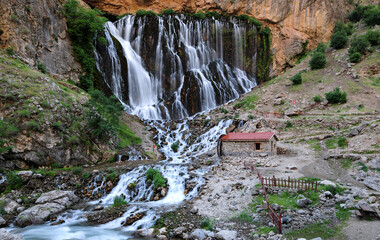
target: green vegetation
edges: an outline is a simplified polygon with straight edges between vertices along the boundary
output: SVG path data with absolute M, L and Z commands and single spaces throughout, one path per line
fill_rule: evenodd
M 255 105 L 254 103 L 260 98 L 256 95 L 251 95 L 246 97 L 242 100 L 239 100 L 241 101 L 237 103 L 232 107 L 235 109 L 241 108 L 245 110 L 250 109 L 255 109 Z
M 331 37 L 330 46 L 334 48 L 335 49 L 341 49 L 345 47 L 348 41 L 348 36 L 352 34 L 353 32 L 353 24 L 351 23 L 347 25 L 346 25 L 342 22 L 337 22 L 335 26 L 333 35 Z
M 75 166 L 74 168 L 73 166 L 72 172 L 74 175 L 78 175 L 82 174 L 83 170 L 83 168 L 79 166 Z
M 325 53 L 327 48 L 326 44 L 322 43 L 318 43 L 318 44 L 315 50 L 314 51 L 314 52 L 318 52 Z
M 111 173 L 107 174 L 106 177 L 106 181 L 109 181 L 114 182 L 116 179 L 118 175 L 115 171 L 112 170 Z
M 37 61 L 37 69 L 43 73 L 47 73 L 47 69 L 45 65 L 41 62 Z
M 60 121 L 56 121 L 58 122 L 55 122 L 51 125 L 54 129 L 62 131 L 63 129 L 63 123 Z
M 14 49 L 12 47 L 8 47 L 7 49 L 6 47 L 6 53 L 10 56 L 16 55 L 15 54 Z
M 364 163 L 360 162 L 357 163 L 357 164 L 360 168 L 362 170 L 365 172 L 368 172 L 369 169 L 368 168 Z
M 348 15 L 348 19 L 349 19 L 353 22 L 358 22 L 362 19 L 366 24 L 367 25 L 372 27 L 373 26 L 380 24 L 380 6 L 379 4 L 377 5 L 371 5 L 363 6 L 359 5 Z
M 114 200 L 113 203 L 113 205 L 111 206 L 116 207 L 120 207 L 128 204 L 126 200 L 122 197 L 124 196 L 115 196 L 113 200 Z
M 146 172 L 146 176 L 148 183 L 149 183 L 153 182 L 154 186 L 155 190 L 156 189 L 159 187 L 165 187 L 166 185 L 166 181 L 162 174 L 156 169 L 152 168 L 149 168 Z
M 112 96 L 108 98 L 101 92 L 98 90 L 91 90 L 90 93 L 91 99 L 86 102 L 85 107 L 87 107 L 86 118 L 87 116 L 87 125 L 90 130 L 91 137 L 96 137 L 104 141 L 109 138 L 116 133 L 120 140 L 119 147 L 124 147 L 128 146 L 132 144 L 141 144 L 141 139 L 135 136 L 133 132 L 129 129 L 127 125 L 121 123 L 119 117 L 121 117 L 123 113 L 124 108 L 115 96 Z
M 350 58 L 353 54 L 357 53 L 364 54 L 367 49 L 368 48 L 370 44 L 368 40 L 367 39 L 366 35 L 363 35 L 359 36 L 354 36 L 354 37 L 351 42 L 350 47 L 348 51 Z
M 252 223 L 253 222 L 253 218 L 248 212 L 244 211 L 243 212 L 239 214 L 236 218 L 238 220 L 244 222 Z
M 0 154 L 6 153 L 7 152 L 11 150 L 13 148 L 10 146 L 4 146 L 9 142 L 5 139 L 2 138 L 8 138 L 16 134 L 17 134 L 18 130 L 14 125 L 6 122 L 2 120 L 0 120 Z
M 369 30 L 366 34 L 365 36 L 367 40 L 372 46 L 376 46 L 380 44 L 380 30 L 378 29 L 376 30 Z
M 257 234 L 259 235 L 266 234 L 266 235 L 270 233 L 268 232 L 274 231 L 272 232 L 276 232 L 277 228 L 275 227 L 270 227 L 262 226 L 260 227 L 259 227 L 257 231 L 252 234 L 252 235 Z
M 174 10 L 172 9 L 171 9 L 164 9 L 162 12 L 162 14 L 167 15 L 174 15 L 178 13 Z
M 39 131 L 41 131 L 41 127 L 39 123 L 33 120 L 34 121 L 30 121 L 25 123 L 25 127 L 30 130 L 37 131 L 41 132 Z
M 209 218 L 204 218 L 200 223 L 200 227 L 203 229 L 210 231 L 213 231 L 213 224 Z
M 292 125 L 291 120 L 290 122 L 289 120 L 285 122 L 286 129 L 287 128 L 293 127 L 293 123 Z
M 314 52 L 314 53 L 309 63 L 310 67 L 312 70 L 317 69 L 322 69 L 326 66 L 327 62 L 326 58 L 325 53 L 319 52 Z
M 358 63 L 360 60 L 362 55 L 358 52 L 353 52 L 355 53 L 349 54 L 349 61 L 353 63 Z
M 314 140 L 310 140 L 307 142 L 312 149 L 316 151 L 321 151 L 322 148 L 321 147 L 320 142 L 316 139 L 312 139 Z
M 80 143 L 80 139 L 76 136 L 69 136 L 68 139 L 68 143 L 73 146 L 81 144 Z
M 302 84 L 302 78 L 301 73 L 297 73 L 297 74 L 290 78 L 290 82 L 291 81 L 293 85 L 297 85 Z
M 83 172 L 82 175 L 82 179 L 85 181 L 87 181 L 90 176 L 91 175 L 87 172 Z
M 341 159 L 340 162 L 342 166 L 342 168 L 347 170 L 348 169 L 352 166 L 352 163 L 350 159 Z
M 333 228 L 326 223 L 317 223 L 306 226 L 305 228 L 304 228 L 297 230 L 284 234 L 285 237 L 289 239 L 295 239 L 302 238 L 311 239 L 315 238 L 320 237 L 323 239 L 327 239 L 333 237 L 337 232 L 337 230 Z
M 248 115 L 248 116 L 249 119 L 253 119 L 254 118 L 253 115 Z
M 347 102 L 347 93 L 345 92 L 341 92 L 339 88 L 335 88 L 333 91 L 329 92 L 328 91 L 325 95 L 327 101 L 332 104 L 336 104 L 340 103 L 342 104 Z
M 174 152 L 178 152 L 179 144 L 180 144 L 179 141 L 177 141 L 171 144 L 171 148 L 173 151 Z
M 318 103 L 322 102 L 322 99 L 321 95 L 317 94 L 319 95 L 314 96 L 313 99 L 314 102 Z
M 340 137 L 337 142 L 338 146 L 342 148 L 345 148 L 347 144 L 346 143 L 347 139 L 344 137 Z
M 329 138 L 331 139 L 327 139 L 325 142 L 325 144 L 326 148 L 331 149 L 333 149 L 337 147 L 337 143 L 335 138 Z
M 146 16 L 153 17 L 157 15 L 155 12 L 151 11 L 142 10 L 138 10 L 135 15 L 138 16 Z
M 228 110 L 222 107 L 221 110 L 222 113 L 227 114 L 228 114 Z
M 22 187 L 23 185 L 22 180 L 14 171 L 10 171 L 6 174 L 7 180 L 7 186 L 4 192 L 7 193 L 8 193 L 12 190 L 18 189 Z
M 21 110 L 18 112 L 19 117 L 20 117 L 23 118 L 21 117 L 29 118 L 31 115 L 30 111 L 25 109 Z
M 86 91 L 92 88 L 96 73 L 96 66 L 93 54 L 94 46 L 93 41 L 97 34 L 101 32 L 107 19 L 103 17 L 101 11 L 94 9 L 88 9 L 79 5 L 78 1 L 74 0 L 68 0 L 64 6 L 64 12 L 67 22 L 68 29 L 67 31 L 73 44 L 73 49 L 75 57 L 81 64 L 84 75 L 80 76 L 80 81 L 79 86 Z
M 206 16 L 202 10 L 199 10 L 201 11 L 197 11 L 199 12 L 192 15 L 193 18 L 201 20 L 206 18 Z

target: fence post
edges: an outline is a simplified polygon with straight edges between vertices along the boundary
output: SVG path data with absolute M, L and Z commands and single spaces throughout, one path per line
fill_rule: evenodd
M 274 175 L 273 176 L 273 181 L 275 187 L 276 185 L 276 179 Z
M 281 224 L 282 226 L 281 219 L 281 210 L 279 213 L 278 226 L 279 234 L 282 234 L 282 227 Z

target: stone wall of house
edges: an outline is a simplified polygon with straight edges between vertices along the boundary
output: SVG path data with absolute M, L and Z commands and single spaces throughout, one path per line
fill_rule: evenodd
M 266 153 L 271 156 L 271 148 L 270 143 L 272 142 L 262 142 L 240 141 L 223 141 L 222 144 L 222 155 L 229 156 L 257 156 L 262 153 Z M 259 151 L 255 151 L 255 143 L 261 143 L 261 150 Z M 274 148 L 274 154 L 276 154 L 278 149 Z

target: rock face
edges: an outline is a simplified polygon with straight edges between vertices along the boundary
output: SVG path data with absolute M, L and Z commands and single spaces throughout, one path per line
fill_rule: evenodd
M 23 227 L 33 224 L 40 224 L 50 219 L 51 216 L 60 212 L 66 209 L 70 204 L 78 202 L 79 198 L 71 191 L 57 191 L 55 190 L 50 192 L 42 194 L 42 196 L 36 200 L 37 205 L 34 206 L 20 213 L 16 218 L 15 225 Z
M 309 47 L 314 47 L 319 42 L 325 42 L 329 39 L 336 21 L 341 20 L 352 7 L 344 0 L 331 1 L 327 0 L 275 0 L 265 1 L 257 0 L 249 1 L 203 0 L 199 1 L 193 0 L 180 0 L 172 1 L 150 0 L 146 1 L 118 0 L 85 0 L 89 5 L 111 14 L 120 15 L 126 13 L 134 13 L 139 9 L 150 10 L 158 13 L 165 9 L 173 9 L 179 12 L 198 12 L 199 10 L 206 11 L 219 11 L 234 15 L 246 14 L 265 22 L 270 26 L 273 36 L 272 46 L 274 55 L 274 66 L 275 74 L 282 72 L 288 65 L 293 66 L 297 60 L 294 58 L 302 52 L 307 40 L 309 40 Z
M 66 31 L 66 22 L 64 16 L 59 12 L 63 10 L 62 1 L 58 0 L 39 0 L 31 2 L 27 0 L 11 0 L 0 2 L 0 48 L 12 47 L 18 54 L 21 58 L 30 64 L 35 65 L 39 62 L 43 63 L 49 72 L 53 74 L 62 75 L 68 78 L 76 79 L 78 70 L 80 67 L 75 61 L 72 55 L 72 49 L 70 41 Z
M 4 229 L 0 229 L 0 239 L 5 240 L 23 240 L 24 238 L 20 235 L 13 234 L 9 232 Z

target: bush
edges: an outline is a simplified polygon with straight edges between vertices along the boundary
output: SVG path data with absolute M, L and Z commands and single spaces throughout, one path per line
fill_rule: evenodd
M 292 124 L 289 120 L 285 122 L 286 128 L 294 127 L 293 126 Z
M 74 175 L 78 175 L 82 173 L 83 172 L 83 168 L 79 166 L 75 166 L 74 168 L 73 166 L 72 172 Z
M 111 206 L 116 207 L 120 207 L 128 204 L 126 200 L 125 200 L 123 196 L 115 196 L 114 198 L 113 205 Z
M 20 118 L 21 117 L 25 117 L 29 118 L 31 114 L 30 111 L 29 111 L 25 109 L 24 110 L 20 110 L 18 114 Z
M 364 15 L 364 19 L 363 19 L 366 24 L 371 27 L 376 25 L 380 25 L 380 5 L 376 5 L 378 6 L 373 6 L 366 11 L 365 11 Z
M 335 33 L 331 36 L 330 45 L 332 48 L 337 49 L 341 49 L 345 47 L 348 41 L 348 37 L 346 33 L 341 31 Z
M 40 124 L 35 121 L 29 121 L 31 122 L 26 122 L 25 125 L 27 129 L 37 131 L 41 131 L 41 127 Z
M 162 13 L 165 15 L 174 15 L 178 13 L 174 10 L 172 9 L 165 9 L 165 11 L 164 9 Z
M 318 52 L 325 53 L 327 48 L 327 46 L 323 43 L 318 43 L 318 44 L 314 52 Z
M 213 231 L 213 224 L 212 224 L 210 219 L 208 218 L 203 219 L 200 223 L 200 226 L 201 228 L 209 231 Z
M 337 22 L 334 28 L 334 33 L 342 32 L 346 33 L 347 36 L 351 35 L 353 32 L 353 25 L 354 24 L 350 23 L 347 25 L 340 21 L 338 22 Z
M 117 177 L 117 173 L 116 172 L 112 172 L 106 175 L 106 181 L 109 181 L 114 182 L 115 181 Z
M 359 53 L 359 52 L 355 52 L 351 54 L 349 54 L 349 61 L 353 63 L 356 63 L 360 61 L 362 54 Z
M 222 107 L 221 110 L 222 113 L 227 114 L 228 112 L 228 110 Z
M 196 19 L 200 19 L 201 20 L 206 18 L 206 16 L 201 9 L 199 12 L 192 15 L 192 17 L 194 17 Z
M 341 92 L 339 88 L 335 88 L 334 90 L 325 94 L 326 99 L 329 103 L 334 104 L 338 103 L 342 103 L 342 104 L 347 102 L 347 93 L 345 92 Z
M 151 168 L 146 171 L 146 176 L 148 183 L 154 182 L 154 188 L 157 189 L 159 187 L 165 187 L 166 185 L 166 181 L 163 175 L 156 169 Z
M 142 10 L 138 10 L 135 15 L 138 16 L 146 16 L 153 17 L 157 15 L 155 12 L 151 11 Z
M 59 130 L 63 130 L 63 125 L 61 121 L 57 121 L 59 122 L 55 122 L 52 124 L 52 128 Z
M 102 17 L 102 13 L 96 9 L 88 9 L 80 6 L 77 0 L 68 0 L 64 6 L 64 13 L 66 18 L 68 29 L 67 31 L 72 41 L 74 54 L 77 60 L 81 63 L 83 71 L 85 75 L 80 76 L 79 86 L 87 91 L 92 88 L 96 72 L 96 63 L 93 56 L 94 47 L 93 40 L 98 33 L 103 31 L 104 25 L 107 20 L 106 18 Z
M 345 148 L 347 145 L 346 143 L 347 139 L 343 137 L 341 137 L 339 138 L 337 143 L 339 147 Z
M 6 47 L 6 53 L 11 56 L 15 55 L 14 49 L 12 47 L 8 47 L 7 49 Z
M 7 182 L 7 186 L 5 192 L 10 192 L 12 190 L 20 188 L 23 185 L 22 180 L 15 172 L 11 171 L 6 174 Z
M 297 73 L 297 74 L 290 78 L 291 81 L 293 85 L 298 85 L 302 83 L 302 78 L 301 73 Z
M 76 145 L 80 144 L 80 139 L 76 136 L 70 136 L 68 139 L 68 143 L 71 145 Z
M 364 16 L 364 15 L 367 10 L 371 8 L 371 5 L 365 6 L 358 5 L 348 16 L 348 19 L 353 22 L 358 22 L 365 17 Z
M 82 178 L 84 181 L 88 181 L 87 180 L 90 176 L 91 175 L 87 172 L 83 172 L 82 174 Z
M 369 30 L 366 34 L 366 38 L 368 41 L 372 46 L 376 46 L 380 44 L 380 30 L 376 29 L 378 30 L 371 31 L 373 30 Z
M 322 98 L 321 95 L 317 95 L 313 97 L 314 102 L 318 103 L 322 102 Z
M 178 152 L 179 144 L 180 144 L 179 141 L 177 141 L 171 144 L 171 148 L 173 151 L 174 152 Z
M 51 168 L 56 169 L 62 168 L 61 167 L 61 165 L 59 163 L 55 162 L 51 165 Z
M 365 35 L 360 35 L 362 36 L 355 36 L 351 42 L 350 47 L 348 51 L 349 54 L 354 54 L 352 53 L 358 52 L 362 54 L 364 54 L 368 47 L 369 47 L 369 43 L 370 44 Z
M 309 63 L 310 66 L 312 70 L 317 69 L 321 69 L 325 67 L 327 62 L 325 54 L 320 52 L 315 52 L 312 57 Z
M 215 11 L 207 11 L 206 13 L 206 17 L 211 18 L 219 19 L 221 16 L 222 15 Z
M 47 73 L 47 69 L 45 65 L 42 63 L 38 61 L 37 62 L 37 69 L 43 73 Z
M 253 119 L 253 115 L 248 115 L 249 120 L 250 119 Z

